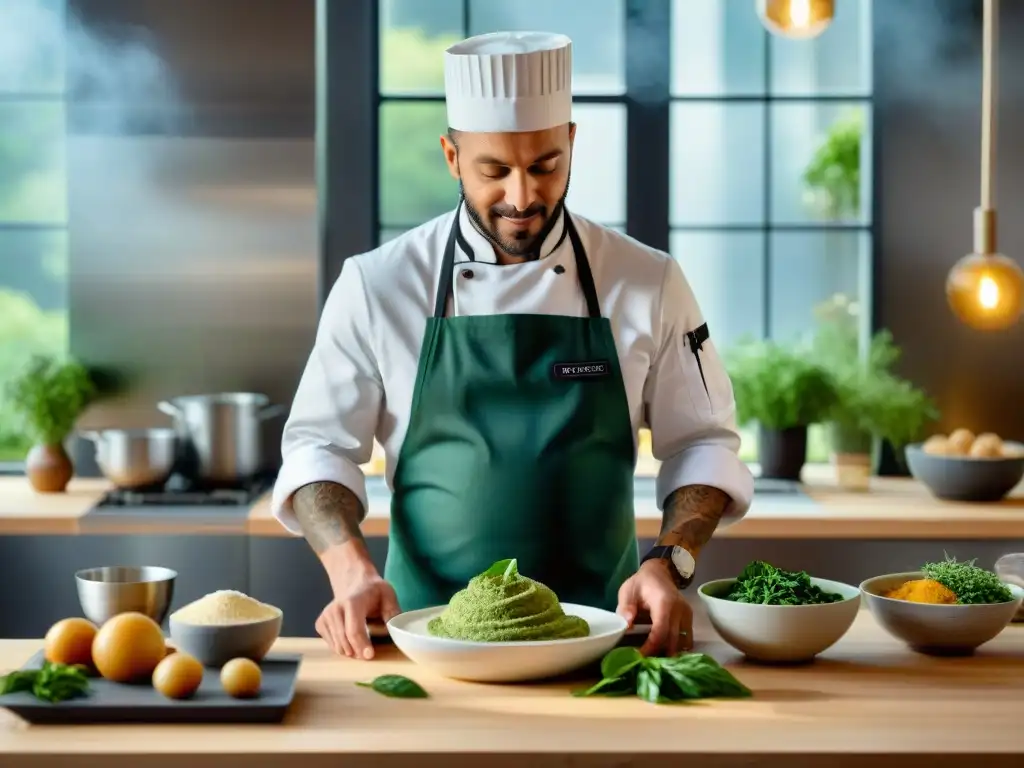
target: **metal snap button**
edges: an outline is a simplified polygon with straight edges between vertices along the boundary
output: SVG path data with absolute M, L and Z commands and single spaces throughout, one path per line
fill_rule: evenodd
M 556 265 L 553 270 L 555 274 L 562 274 L 566 271 L 565 270 L 564 266 L 560 265 Z
M 474 277 L 474 273 L 471 269 L 466 269 L 461 272 L 461 276 L 465 279 L 471 279 Z

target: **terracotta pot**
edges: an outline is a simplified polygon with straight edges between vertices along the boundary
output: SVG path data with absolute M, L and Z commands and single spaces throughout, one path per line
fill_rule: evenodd
M 27 455 L 25 464 L 27 476 L 32 487 L 39 492 L 50 493 L 64 492 L 73 475 L 73 465 L 62 444 L 54 445 L 38 445 L 32 448 Z
M 865 491 L 870 490 L 870 480 L 872 465 L 872 458 L 870 454 L 852 453 L 833 453 L 831 458 L 836 474 L 837 485 L 845 490 L 858 491 Z

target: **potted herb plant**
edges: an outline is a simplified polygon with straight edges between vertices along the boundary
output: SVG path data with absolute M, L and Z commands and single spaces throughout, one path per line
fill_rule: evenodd
M 919 438 L 927 423 L 938 416 L 936 407 L 926 393 L 891 371 L 901 352 L 888 331 L 880 331 L 871 338 L 864 353 L 860 351 L 859 306 L 844 296 L 838 295 L 817 308 L 819 324 L 813 343 L 815 359 L 832 375 L 837 397 L 828 417 L 832 459 L 840 485 L 852 489 L 867 489 L 874 453 L 877 457 L 878 441 L 887 441 L 901 457 L 904 445 Z
M 21 423 L 22 428 L 32 441 L 32 446 L 26 457 L 26 473 L 32 486 L 40 492 L 64 492 L 73 474 L 73 466 L 63 443 L 73 430 L 79 417 L 96 395 L 96 387 L 87 369 L 75 360 L 35 356 L 21 373 L 7 383 L 6 392 L 10 407 Z
M 758 456 L 762 477 L 798 481 L 806 458 L 808 426 L 823 421 L 835 403 L 836 391 L 831 375 L 802 350 L 772 341 L 743 342 L 728 354 L 728 369 L 733 385 L 739 424 L 744 425 L 753 422 L 758 423 Z
M 863 110 L 851 109 L 834 122 L 804 170 L 805 204 L 823 218 L 830 220 L 854 219 L 859 216 L 861 204 L 861 147 L 864 123 Z

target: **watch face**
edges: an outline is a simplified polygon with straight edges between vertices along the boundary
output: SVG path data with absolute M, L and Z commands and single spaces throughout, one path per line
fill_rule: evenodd
M 683 578 L 690 578 L 693 574 L 695 570 L 695 561 L 691 554 L 683 547 L 676 546 L 672 548 L 671 560 L 676 569 Z

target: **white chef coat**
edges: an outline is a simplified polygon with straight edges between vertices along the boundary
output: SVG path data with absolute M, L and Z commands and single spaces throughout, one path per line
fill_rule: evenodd
M 436 288 L 446 241 L 455 213 L 450 211 L 369 252 L 348 258 L 326 301 L 311 354 L 300 381 L 283 434 L 283 461 L 273 493 L 272 513 L 291 533 L 300 534 L 290 496 L 304 484 L 326 481 L 345 485 L 367 506 L 365 479 L 360 466 L 370 460 L 375 436 L 386 454 L 386 484 L 390 487 L 407 427 L 425 327 L 434 310 Z M 648 247 L 631 238 L 572 214 L 592 268 L 602 315 L 610 320 L 621 368 L 636 445 L 638 428 L 650 426 L 653 456 L 662 462 L 656 482 L 658 506 L 676 489 L 693 483 L 720 488 L 732 499 L 720 523 L 726 526 L 745 515 L 753 494 L 753 475 L 738 455 L 740 445 L 731 383 L 711 338 L 703 343 L 700 358 L 707 390 L 685 333 L 704 323 L 697 301 L 679 265 L 670 255 Z M 512 265 L 498 265 L 491 243 L 476 229 L 463 207 L 459 224 L 473 257 L 457 247 L 449 316 L 524 313 L 587 316 L 586 303 L 578 282 L 572 247 L 561 219 L 543 242 L 540 259 Z

